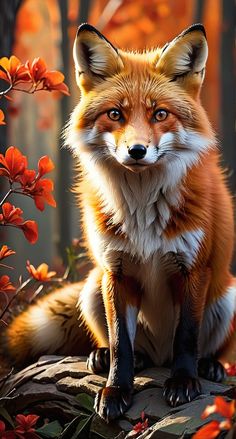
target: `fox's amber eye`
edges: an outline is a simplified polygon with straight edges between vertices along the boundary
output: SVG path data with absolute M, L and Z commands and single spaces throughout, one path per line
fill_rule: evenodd
M 117 109 L 112 109 L 108 111 L 107 110 L 107 114 L 110 119 L 114 121 L 119 121 L 122 117 L 122 113 Z
M 155 121 L 163 121 L 168 117 L 168 113 L 167 111 L 163 109 L 160 109 L 156 111 L 153 116 Z

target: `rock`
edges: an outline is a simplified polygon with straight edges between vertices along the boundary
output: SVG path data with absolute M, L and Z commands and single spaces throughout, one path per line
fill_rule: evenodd
M 84 392 L 94 397 L 100 389 L 104 386 L 106 382 L 106 378 L 96 375 L 89 375 L 79 379 L 70 377 L 70 376 L 62 379 L 57 382 L 56 385 L 57 389 L 61 391 L 66 392 L 70 394 L 75 395 L 79 393 Z
M 147 417 L 153 420 L 158 420 L 167 415 L 170 411 L 170 407 L 166 403 L 163 398 L 163 392 L 161 388 L 152 388 L 141 391 L 134 395 L 132 405 L 125 414 L 128 419 L 132 421 L 139 421 L 143 411 Z
M 68 362 L 66 363 L 60 362 L 49 366 L 41 373 L 34 376 L 33 380 L 37 382 L 43 382 L 45 383 L 56 382 L 60 379 L 68 376 L 75 378 L 81 378 L 91 373 L 87 369 L 86 362 L 84 361 L 71 362 L 73 363 Z
M 35 363 L 14 375 L 7 377 L 0 390 L 0 406 L 5 407 L 10 414 L 14 415 L 28 409 L 45 417 L 51 417 L 51 419 L 58 419 L 61 423 L 69 422 L 82 413 L 89 415 L 93 410 L 93 400 L 98 391 L 105 385 L 106 375 L 96 375 L 88 371 L 86 367 L 86 357 L 73 357 L 43 356 Z M 151 439 L 176 439 L 185 434 L 190 435 L 208 420 L 201 420 L 200 415 L 206 405 L 213 402 L 215 394 L 219 395 L 229 391 L 231 387 L 220 384 L 212 383 L 201 379 L 204 394 L 193 402 L 171 409 L 165 402 L 162 395 L 164 382 L 169 377 L 170 371 L 164 368 L 149 368 L 136 375 L 134 382 L 134 393 L 132 405 L 122 418 L 111 423 L 107 424 L 97 416 L 93 417 L 92 424 L 93 438 L 119 439 L 135 437 L 133 429 L 134 425 L 141 421 L 141 413 L 144 412 L 150 426 L 139 438 Z

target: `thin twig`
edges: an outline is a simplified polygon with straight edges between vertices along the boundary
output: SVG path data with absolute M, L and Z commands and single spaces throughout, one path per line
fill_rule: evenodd
M 10 194 L 14 191 L 13 190 L 11 187 L 9 190 L 3 198 L 0 203 L 0 207 L 1 207 Z
M 120 7 L 123 1 L 124 0 L 110 0 L 105 7 L 96 25 L 97 28 L 101 31 L 106 26 L 113 16 L 118 8 Z
M 32 281 L 32 278 L 27 279 L 25 282 L 24 281 L 21 285 L 16 291 L 12 298 L 11 298 L 6 306 L 2 312 L 0 316 L 0 320 L 2 320 L 3 317 L 6 312 L 9 308 L 12 303 L 19 294 L 24 288 L 27 285 Z
M 10 91 L 12 90 L 13 86 L 13 84 L 10 84 L 10 85 L 7 89 L 0 92 L 0 96 L 4 96 L 6 94 Z

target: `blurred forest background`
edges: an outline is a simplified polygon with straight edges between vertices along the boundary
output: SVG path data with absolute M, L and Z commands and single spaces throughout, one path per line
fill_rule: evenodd
M 236 148 L 234 140 L 235 108 L 235 87 L 233 67 L 234 57 L 234 0 L 70 0 L 1 0 L 0 15 L 0 57 L 15 55 L 23 62 L 38 57 L 44 58 L 49 69 L 59 70 L 64 73 L 66 83 L 70 89 L 71 96 L 57 97 L 44 92 L 38 92 L 33 97 L 23 93 L 13 92 L 13 101 L 1 100 L 0 105 L 7 117 L 7 126 L 0 129 L 0 151 L 3 152 L 10 145 L 16 146 L 29 157 L 30 166 L 35 167 L 40 156 L 47 154 L 52 158 L 56 165 L 53 178 L 55 182 L 57 209 L 47 208 L 43 216 L 25 196 L 15 203 L 24 210 L 25 218 L 35 219 L 39 225 L 39 241 L 34 245 L 29 244 L 18 231 L 6 228 L 1 232 L 0 240 L 17 251 L 15 277 L 26 273 L 25 268 L 27 258 L 36 266 L 43 261 L 55 268 L 61 267 L 61 262 L 65 257 L 65 248 L 70 245 L 72 239 L 79 236 L 79 213 L 73 196 L 70 192 L 73 182 L 73 161 L 69 152 L 61 148 L 62 143 L 60 137 L 61 131 L 79 98 L 79 92 L 74 81 L 74 68 L 72 58 L 72 46 L 78 24 L 86 21 L 95 26 L 115 45 L 122 48 L 135 49 L 163 45 L 191 24 L 197 22 L 202 22 L 206 28 L 209 47 L 209 57 L 205 82 L 202 93 L 202 100 L 222 146 L 223 161 L 229 177 L 229 182 L 234 198 L 236 193 Z

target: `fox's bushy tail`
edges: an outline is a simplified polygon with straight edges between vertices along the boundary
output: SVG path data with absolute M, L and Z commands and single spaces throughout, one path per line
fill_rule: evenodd
M 3 340 L 1 344 L 2 353 L 8 356 L 15 365 L 22 366 L 38 359 L 39 356 L 55 354 L 62 355 L 86 355 L 90 352 L 92 344 L 85 327 L 80 319 L 80 312 L 77 306 L 80 291 L 83 285 L 82 283 L 76 283 L 56 290 L 49 294 L 38 300 L 36 304 L 31 305 L 23 312 L 15 318 L 4 331 Z

